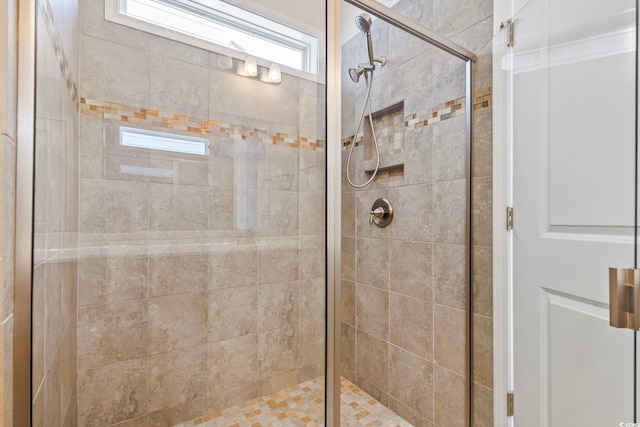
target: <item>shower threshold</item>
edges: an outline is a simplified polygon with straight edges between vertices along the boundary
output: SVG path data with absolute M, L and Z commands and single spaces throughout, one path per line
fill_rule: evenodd
M 212 414 L 179 424 L 173 427 L 278 427 L 301 426 L 324 426 L 324 378 L 320 377 L 248 402 L 243 406 L 234 406 Z M 341 426 L 346 427 L 374 426 L 393 427 L 412 427 L 412 425 L 346 379 L 341 378 Z

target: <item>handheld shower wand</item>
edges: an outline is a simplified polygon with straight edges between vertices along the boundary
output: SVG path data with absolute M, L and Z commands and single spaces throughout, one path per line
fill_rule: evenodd
M 368 49 L 369 63 L 374 66 L 374 59 L 372 39 L 370 30 L 372 22 L 371 17 L 367 14 L 364 13 L 357 16 L 355 21 L 356 25 L 360 30 L 366 34 L 367 40 L 367 47 Z

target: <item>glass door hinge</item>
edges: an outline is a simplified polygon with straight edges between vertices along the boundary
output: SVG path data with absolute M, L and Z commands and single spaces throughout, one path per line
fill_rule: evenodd
M 511 417 L 512 416 L 514 415 L 514 393 L 512 392 L 508 392 L 507 395 L 507 416 Z

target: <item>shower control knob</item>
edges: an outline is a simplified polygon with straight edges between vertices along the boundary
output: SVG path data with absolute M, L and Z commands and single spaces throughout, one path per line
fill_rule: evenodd
M 387 226 L 393 218 L 393 208 L 391 204 L 387 199 L 383 198 L 378 198 L 374 203 L 370 211 L 369 224 L 374 224 L 377 226 L 382 228 Z
M 374 220 L 374 219 L 379 220 L 383 218 L 386 212 L 384 208 L 380 207 L 379 207 L 370 212 L 370 219 L 369 223 L 372 224 Z

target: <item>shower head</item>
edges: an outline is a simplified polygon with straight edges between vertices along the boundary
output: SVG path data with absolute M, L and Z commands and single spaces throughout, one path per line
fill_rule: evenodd
M 368 14 L 364 13 L 362 13 L 356 17 L 355 22 L 359 30 L 365 33 L 370 33 L 370 30 L 372 22 L 371 18 Z
M 355 22 L 358 29 L 365 33 L 367 38 L 367 46 L 369 59 L 369 63 L 374 66 L 374 59 L 372 43 L 371 32 L 370 30 L 372 23 L 371 17 L 367 13 L 362 13 L 356 17 Z
M 352 80 L 353 81 L 357 83 L 359 80 L 360 76 L 364 73 L 365 69 L 361 66 L 360 66 L 356 68 L 350 68 L 349 71 L 349 75 Z

